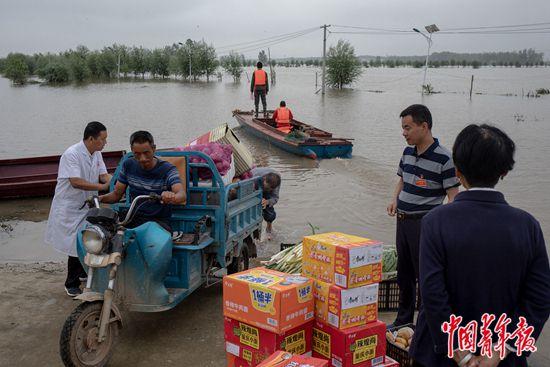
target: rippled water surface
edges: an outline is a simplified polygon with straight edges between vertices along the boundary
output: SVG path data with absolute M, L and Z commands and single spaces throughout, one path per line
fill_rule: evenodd
M 333 132 L 337 136 L 355 138 L 353 158 L 348 160 L 335 159 L 317 162 L 295 156 L 268 145 L 237 128 L 236 132 L 249 147 L 260 165 L 270 165 L 282 172 L 283 180 L 276 224 L 277 234 L 276 242 L 295 241 L 309 231 L 308 221 L 324 231 L 335 230 L 370 236 L 390 244 L 394 244 L 394 221 L 384 213 L 396 180 L 395 171 L 404 146 L 398 115 L 403 108 L 413 103 L 426 103 L 434 115 L 434 134 L 442 144 L 450 148 L 456 135 L 466 124 L 488 122 L 503 128 L 518 145 L 516 168 L 500 185 L 510 203 L 534 214 L 543 226 L 546 238 L 550 238 L 550 196 L 547 191 L 550 184 L 549 152 L 550 96 L 538 98 L 521 98 L 525 94 L 537 88 L 550 88 L 550 68 L 519 69 L 513 68 L 451 69 L 429 70 L 428 81 L 441 93 L 423 97 L 418 93 L 423 71 L 416 69 L 367 69 L 354 88 L 340 91 L 329 90 L 325 97 L 315 93 L 315 68 L 278 69 L 277 83 L 267 97 L 271 109 L 282 99 L 286 100 L 296 118 Z M 109 135 L 108 150 L 128 149 L 128 135 L 136 129 L 149 129 L 156 138 L 158 147 L 169 147 L 182 144 L 223 122 L 238 126 L 230 113 L 234 108 L 250 109 L 252 105 L 245 76 L 238 85 L 229 78 L 211 83 L 149 82 L 140 81 L 80 86 L 53 87 L 34 85 L 13 88 L 7 79 L 0 79 L 0 158 L 53 154 L 59 154 L 68 146 L 79 140 L 86 121 L 99 120 L 107 124 Z M 468 94 L 471 74 L 475 75 L 473 97 L 471 102 Z M 265 250 L 272 253 L 275 244 Z

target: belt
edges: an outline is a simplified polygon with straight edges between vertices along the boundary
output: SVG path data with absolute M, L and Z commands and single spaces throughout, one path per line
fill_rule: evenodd
M 409 219 L 420 219 L 428 213 L 420 213 L 410 214 L 402 212 L 397 212 L 397 218 L 402 220 Z

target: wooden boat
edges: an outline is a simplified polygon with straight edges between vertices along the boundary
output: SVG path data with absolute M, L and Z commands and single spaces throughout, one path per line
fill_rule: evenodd
M 53 196 L 56 184 L 60 155 L 55 156 L 49 156 L 0 160 L 0 199 L 6 198 L 49 196 Z M 120 160 L 125 155 L 124 151 L 102 152 L 103 158 L 108 171 L 113 174 Z
M 309 125 L 294 119 L 291 122 L 294 128 L 304 134 L 305 138 L 301 139 L 289 139 L 285 133 L 276 129 L 274 120 L 268 117 L 266 118 L 261 117 L 255 118 L 252 111 L 248 111 L 234 110 L 233 115 L 237 120 L 247 131 L 260 138 L 266 140 L 272 144 L 286 151 L 314 159 L 333 158 L 337 157 L 346 158 L 351 158 L 353 145 L 351 139 L 343 138 L 333 138 L 332 134 Z M 268 116 L 273 113 L 273 111 L 268 111 Z

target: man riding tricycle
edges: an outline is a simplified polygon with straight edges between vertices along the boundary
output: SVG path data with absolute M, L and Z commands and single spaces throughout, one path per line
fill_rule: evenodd
M 187 151 L 183 152 L 170 151 L 156 152 L 151 138 L 132 141 L 132 151 L 121 160 L 112 180 L 111 193 L 100 197 L 95 196 L 88 200 L 87 224 L 77 237 L 78 256 L 87 270 L 87 279 L 83 293 L 75 298 L 82 301 L 67 318 L 60 337 L 60 353 L 65 366 L 104 366 L 112 355 L 114 342 L 123 323 L 121 309 L 142 312 L 157 312 L 172 309 L 195 290 L 203 285 L 209 286 L 218 282 L 225 269 L 230 273 L 247 269 L 250 258 L 256 256 L 256 241 L 260 239 L 262 222 L 262 198 L 261 177 L 226 185 L 211 158 L 202 152 Z M 163 165 L 171 169 L 163 171 L 165 177 L 173 176 L 173 165 L 177 170 L 179 178 L 171 177 L 172 184 L 157 186 L 146 181 L 146 173 Z M 199 170 L 211 170 L 212 180 L 207 182 L 199 180 Z M 147 217 L 156 210 L 168 212 L 170 216 Z M 204 163 L 191 163 L 189 157 L 200 157 Z M 113 203 L 110 207 L 100 207 L 100 202 Z M 119 202 L 122 187 L 125 201 Z M 172 163 L 167 166 L 163 162 Z

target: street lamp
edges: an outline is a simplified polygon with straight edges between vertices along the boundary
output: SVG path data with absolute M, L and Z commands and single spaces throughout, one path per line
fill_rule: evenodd
M 190 47 L 188 51 L 189 59 L 189 81 L 191 81 L 191 76 L 192 72 L 191 67 L 191 50 Z M 178 44 L 183 46 L 185 45 L 181 42 L 177 42 L 180 43 Z
M 117 79 L 119 82 L 120 78 L 120 50 L 116 49 L 118 50 L 116 52 L 118 56 L 117 65 Z M 106 47 L 109 49 L 114 52 L 116 51 L 111 47 Z
M 432 44 L 432 34 L 439 31 L 439 28 L 434 24 L 425 27 L 426 31 L 429 33 L 429 37 L 427 36 L 422 32 L 416 28 L 413 28 L 413 31 L 418 33 L 424 37 L 427 40 L 428 44 L 428 48 L 425 63 L 424 71 L 424 75 L 422 87 L 422 94 L 424 94 L 424 87 L 426 84 L 426 77 L 429 59 L 431 46 Z

